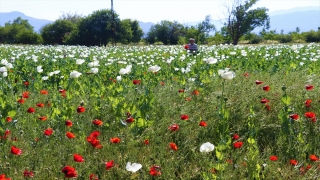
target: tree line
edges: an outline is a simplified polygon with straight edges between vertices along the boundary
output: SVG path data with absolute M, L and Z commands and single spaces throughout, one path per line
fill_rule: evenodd
M 162 44 L 166 45 L 183 44 L 187 43 L 189 38 L 194 38 L 197 44 L 212 44 L 231 43 L 235 45 L 242 41 L 254 44 L 269 41 L 273 42 L 276 41 L 281 43 L 294 42 L 320 42 L 320 27 L 318 31 L 300 32 L 299 28 L 287 34 L 274 30 L 270 30 L 270 20 L 266 8 L 259 8 L 253 9 L 252 6 L 259 0 L 234 0 L 232 6 L 226 6 L 227 14 L 226 21 L 221 29 L 217 30 L 211 22 L 211 18 L 208 14 L 204 20 L 193 26 L 184 25 L 176 21 L 172 21 L 164 20 L 152 26 L 147 34 L 144 34 L 137 20 L 127 19 L 120 20 L 119 15 L 108 9 L 98 10 L 85 17 L 77 14 L 64 14 L 57 20 L 42 27 L 39 34 L 34 31 L 32 26 L 25 20 L 19 17 L 11 22 L 7 22 L 4 27 L 0 27 L 0 43 L 17 44 L 48 44 L 53 45 L 57 44 L 70 45 L 101 46 L 105 46 L 109 44 L 113 41 L 123 44 L 135 44 L 143 42 L 145 44 Z M 251 33 L 256 27 L 264 27 L 259 34 Z

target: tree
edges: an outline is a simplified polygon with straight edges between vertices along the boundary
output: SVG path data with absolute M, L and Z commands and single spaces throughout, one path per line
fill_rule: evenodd
M 146 40 L 147 42 L 151 43 L 151 44 L 156 42 L 159 41 L 166 45 L 169 44 L 177 44 L 180 36 L 184 36 L 185 34 L 185 30 L 184 26 L 176 21 L 172 22 L 167 20 L 163 20 L 163 21 L 152 26 L 151 26 L 150 30 L 147 35 Z
M 215 27 L 211 22 L 210 23 L 211 19 L 210 15 L 207 15 L 205 18 L 205 20 L 199 23 L 198 23 L 196 27 L 197 31 L 195 38 L 196 42 L 204 42 L 206 37 L 208 37 L 210 32 L 215 31 Z
M 116 39 L 118 39 L 121 43 L 126 44 L 130 43 L 131 42 L 136 43 L 140 42 L 142 35 L 143 37 L 143 32 L 139 25 L 139 24 L 137 20 L 125 19 L 123 21 L 122 19 L 119 26 L 117 26 L 116 32 L 117 30 L 117 35 Z
M 77 28 L 76 24 L 68 20 L 59 19 L 54 22 L 50 24 L 48 24 L 41 28 L 40 33 L 43 39 L 45 45 L 46 44 L 64 44 L 63 40 L 65 35 L 70 33 L 71 32 Z
M 269 29 L 269 24 L 270 22 L 269 17 L 267 13 L 268 9 L 264 8 L 260 8 L 252 9 L 250 8 L 259 0 L 234 0 L 231 8 L 226 7 L 228 8 L 227 23 L 224 24 L 227 28 L 227 30 L 230 35 L 234 45 L 237 45 L 240 38 L 242 36 L 250 32 L 257 27 L 261 27 L 262 26 L 266 28 L 267 29 Z
M 75 24 L 77 24 L 84 18 L 82 14 L 72 13 L 74 14 L 70 13 L 64 13 L 58 18 L 61 20 L 67 20 Z
M 6 23 L 5 22 L 5 26 L 0 28 L 0 40 L 2 43 L 15 44 L 19 44 L 23 43 L 24 44 L 37 44 L 41 43 L 41 37 L 35 32 L 34 32 L 33 28 L 34 27 L 29 24 L 28 20 L 25 20 L 20 17 L 14 19 L 12 23 L 10 21 Z

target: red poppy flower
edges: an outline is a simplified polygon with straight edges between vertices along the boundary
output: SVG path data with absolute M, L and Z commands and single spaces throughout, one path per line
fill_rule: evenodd
M 101 134 L 97 131 L 95 131 L 91 133 L 87 138 L 87 142 L 88 142 L 93 146 L 91 147 L 98 148 L 102 148 L 102 145 L 101 145 L 99 140 L 96 138 Z
M 134 122 L 134 118 L 130 117 L 129 116 L 126 120 L 127 123 L 130 123 Z
M 44 135 L 47 136 L 51 136 L 53 132 L 52 128 L 46 128 L 48 129 L 44 130 Z
M 187 97 L 186 99 L 185 97 L 185 101 L 191 101 L 193 99 L 191 97 Z
M 298 163 L 298 161 L 293 159 L 292 160 L 291 158 L 290 163 L 292 166 L 296 166 Z
M 62 171 L 65 175 L 65 178 L 72 178 L 77 177 L 77 174 L 75 168 L 74 168 L 71 166 L 65 166 L 62 170 Z
M 311 154 L 309 158 L 310 158 L 311 161 L 318 161 L 319 159 L 316 155 L 312 154 Z
M 207 122 L 203 120 L 202 119 L 199 123 L 199 126 L 206 127 L 207 126 Z
M 47 95 L 48 95 L 48 91 L 46 90 L 42 90 L 41 89 L 40 94 Z
M 78 106 L 77 108 L 77 112 L 80 113 L 86 112 L 85 111 L 85 107 L 81 106 Z
M 26 101 L 22 98 L 20 99 L 19 99 L 16 101 L 20 104 L 22 104 Z
M 195 90 L 191 93 L 194 95 L 199 95 L 199 90 Z
M 22 154 L 22 150 L 18 148 L 15 146 L 11 146 L 11 153 L 15 155 L 21 155 Z
M 188 50 L 189 48 L 188 44 L 186 44 L 185 46 L 184 44 L 184 49 Z
M 306 108 L 310 108 L 311 106 L 312 100 L 308 99 L 305 101 L 305 106 Z
M 103 125 L 103 122 L 102 121 L 98 119 L 94 119 L 92 122 L 93 124 L 99 126 Z
M 7 175 L 3 174 L 0 174 L 0 180 L 11 180 L 11 178 L 6 178 L 5 176 Z
M 32 107 L 28 108 L 27 112 L 30 113 L 34 113 L 35 111 L 36 110 Z
M 45 105 L 42 103 L 37 103 L 36 106 L 40 107 L 44 107 Z
M 25 98 L 29 98 L 29 96 L 30 92 L 26 91 L 22 93 L 22 97 Z
M 250 73 L 246 72 L 242 75 L 245 77 L 249 77 L 249 74 Z
M 67 120 L 66 119 L 65 124 L 67 127 L 71 127 L 72 125 L 72 121 L 71 120 Z
M 74 154 L 74 161 L 77 162 L 84 162 L 84 160 L 82 156 L 78 154 Z
M 34 175 L 32 171 L 30 170 L 31 171 L 25 170 L 23 173 L 24 177 L 31 177 L 31 179 Z M 0 179 L 1 180 L 1 177 Z
M 149 144 L 149 140 L 147 138 L 145 141 L 144 139 L 144 144 L 147 145 Z
M 114 168 L 114 160 L 110 160 L 112 161 L 109 161 L 105 163 L 106 167 L 106 170 L 108 170 L 112 168 L 113 166 Z
M 267 92 L 270 90 L 270 86 L 266 85 L 267 86 L 263 86 L 263 90 Z
M 139 85 L 141 82 L 141 80 L 135 80 L 137 79 L 133 80 L 133 84 L 135 85 Z
M 307 84 L 306 86 L 305 84 L 305 89 L 308 90 L 312 90 L 314 87 L 311 85 Z
M 172 131 L 176 131 L 179 130 L 179 125 L 177 124 L 172 124 L 174 125 L 170 125 L 168 129 Z
M 297 120 L 301 117 L 297 114 L 291 114 L 289 117 L 294 120 Z
M 42 116 L 38 118 L 39 120 L 43 121 L 47 120 L 47 116 Z
M 159 166 L 152 166 L 149 171 L 149 173 L 152 177 L 153 176 L 161 175 L 160 168 Z
M 256 85 L 262 84 L 264 82 L 257 80 L 255 81 Z
M 164 86 L 166 84 L 163 82 L 164 81 L 160 82 L 160 85 Z M 157 73 L 156 71 L 155 73 Z
M 187 116 L 189 115 L 183 114 L 181 115 L 180 116 L 181 120 L 188 120 L 189 117 Z
M 8 116 L 7 118 L 6 116 L 6 121 L 9 122 L 13 121 L 12 120 L 12 118 Z
M 234 148 L 237 148 L 235 149 L 240 148 L 241 148 L 243 144 L 243 142 L 236 142 L 233 144 Z
M 234 140 L 238 140 L 240 136 L 238 134 L 234 134 L 232 138 Z
M 29 84 L 28 80 L 27 82 L 26 80 L 23 84 L 26 86 L 30 85 Z
M 72 139 L 76 137 L 72 132 L 67 132 L 66 135 L 69 139 Z
M 172 150 L 177 151 L 178 149 L 177 145 L 175 143 L 171 142 L 169 145 Z
M 178 93 L 179 92 L 180 93 L 184 93 L 184 89 L 179 89 Z
M 277 161 L 278 159 L 278 157 L 274 155 L 272 155 L 272 157 L 271 155 L 269 159 L 272 161 Z
M 88 180 L 98 180 L 98 176 L 94 174 L 90 174 L 89 178 L 91 178 Z
M 316 117 L 316 114 L 312 112 L 306 112 L 305 115 L 306 118 L 310 118 L 311 119 Z
M 269 103 L 265 104 L 265 109 L 269 111 L 271 110 L 271 108 L 269 104 L 267 104 Z
M 121 142 L 121 139 L 117 137 L 113 137 L 115 138 L 111 138 L 110 141 L 112 143 L 116 144 Z
M 269 102 L 269 100 L 265 98 L 263 98 L 260 102 L 264 104 Z

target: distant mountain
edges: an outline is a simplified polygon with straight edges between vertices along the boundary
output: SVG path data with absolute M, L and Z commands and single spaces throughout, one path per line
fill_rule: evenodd
M 27 19 L 29 23 L 33 26 L 35 31 L 37 32 L 45 25 L 52 22 L 53 21 L 43 19 L 39 19 L 28 16 L 22 13 L 17 11 L 12 11 L 14 12 L 0 12 L 0 26 L 4 26 L 6 22 L 11 21 L 11 22 L 18 17 L 21 17 L 23 19 Z
M 269 14 L 270 18 L 270 29 L 276 29 L 278 33 L 282 30 L 286 33 L 290 31 L 295 31 L 296 27 L 300 27 L 300 32 L 303 32 L 313 30 L 317 31 L 320 26 L 320 6 L 317 7 L 307 7 L 295 8 L 287 10 L 270 12 Z M 5 22 L 12 21 L 19 16 L 24 19 L 27 19 L 32 26 L 33 26 L 35 31 L 39 32 L 40 28 L 47 24 L 53 21 L 47 20 L 34 18 L 26 15 L 20 12 L 15 11 L 13 12 L 0 12 L 0 26 L 4 26 Z M 143 22 L 139 21 L 139 24 L 145 35 L 155 23 L 151 22 Z M 220 30 L 223 25 L 223 22 L 218 20 L 212 20 L 212 22 L 216 27 L 217 30 Z M 197 22 L 183 22 L 184 25 L 193 26 L 197 24 L 202 21 Z M 257 28 L 252 32 L 258 33 L 262 29 Z

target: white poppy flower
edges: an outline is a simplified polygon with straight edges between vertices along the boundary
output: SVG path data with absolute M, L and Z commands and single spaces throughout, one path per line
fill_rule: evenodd
M 156 65 L 157 66 L 152 66 L 148 68 L 149 73 L 150 72 L 154 72 L 153 73 L 158 71 L 162 68 L 161 67 Z
M 120 75 L 129 74 L 131 71 L 131 67 L 130 69 L 128 68 L 121 68 L 119 72 Z
M 7 72 L 3 72 L 2 76 L 3 74 L 3 77 L 7 77 L 8 75 L 8 73 Z
M 200 152 L 210 152 L 214 150 L 214 145 L 212 143 L 208 142 L 205 143 L 200 146 Z
M 48 76 L 44 76 L 43 75 L 42 80 L 48 80 L 49 77 Z
M 76 62 L 76 64 L 80 65 L 84 63 L 86 61 L 82 59 L 77 59 Z
M 89 63 L 88 64 L 89 67 L 94 67 L 99 66 L 99 61 L 94 61 Z
M 204 61 L 209 64 L 213 64 L 217 63 L 217 59 L 213 58 L 214 57 L 210 57 Z
M 228 71 L 222 74 L 221 75 L 222 78 L 228 80 L 234 79 L 233 78 L 237 75 L 232 71 Z
M 7 68 L 5 67 L 0 67 L 0 73 L 7 72 Z
M 71 72 L 70 75 L 71 78 L 78 78 L 82 73 L 79 72 L 74 70 L 74 71 Z
M 97 74 L 98 72 L 98 68 L 91 68 L 90 73 Z
M 122 77 L 121 76 L 117 76 L 116 79 L 117 81 L 121 81 Z
M 131 162 L 128 162 L 126 166 L 126 170 L 129 171 L 133 172 L 134 173 L 138 171 L 138 170 L 142 168 L 142 165 L 137 163 L 132 163 L 131 165 Z

